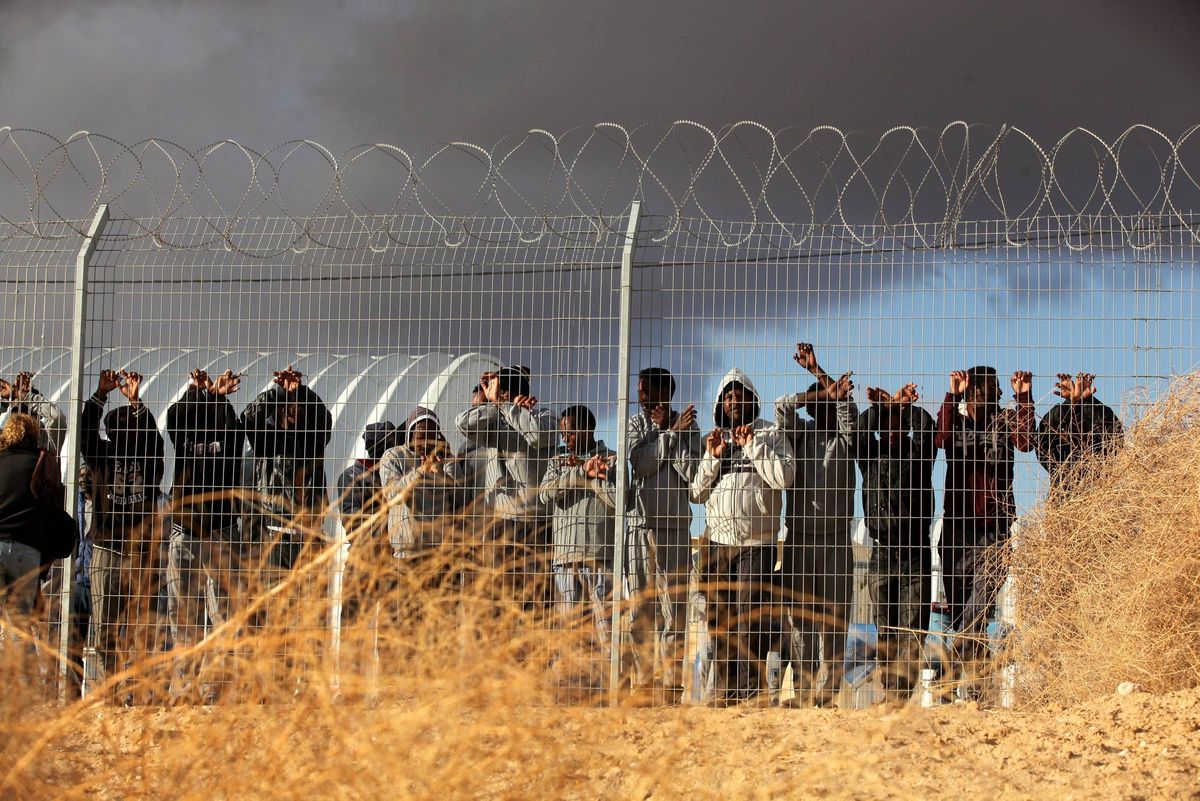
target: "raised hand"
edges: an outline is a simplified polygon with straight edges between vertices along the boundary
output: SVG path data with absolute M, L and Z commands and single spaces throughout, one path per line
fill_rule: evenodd
M 697 416 L 694 404 L 689 404 L 677 417 L 671 428 L 672 431 L 683 432 L 689 429 L 696 422 Z
M 295 370 L 293 365 L 289 365 L 285 370 L 273 372 L 273 381 L 284 389 L 289 394 L 296 392 L 300 387 L 303 376 L 301 372 Z
M 901 387 L 893 399 L 897 403 L 903 405 L 910 405 L 918 401 L 920 397 L 918 393 L 916 385 L 912 383 L 908 383 Z
M 886 404 L 891 403 L 893 399 L 891 395 L 883 389 L 876 387 L 867 387 L 866 392 L 867 399 L 870 403 L 877 404 Z
M 1032 373 L 1028 371 L 1016 371 L 1011 375 L 1010 383 L 1015 394 L 1019 396 L 1031 394 L 1032 388 Z
M 1077 389 L 1076 383 L 1069 374 L 1061 373 L 1055 375 L 1057 379 L 1053 394 L 1068 401 L 1073 401 L 1078 400 Z
M 953 371 L 950 375 L 950 390 L 952 394 L 959 395 L 965 395 L 970 388 L 970 379 L 969 374 L 965 371 Z
M 600 480 L 607 480 L 610 467 L 610 463 L 607 457 L 600 455 L 594 455 L 585 462 L 583 467 L 585 475 L 590 478 Z
M 519 395 L 512 399 L 515 406 L 532 411 L 536 406 L 538 401 L 536 397 L 530 396 Z
M 1096 388 L 1094 383 L 1096 377 L 1092 374 L 1081 373 L 1077 375 L 1075 384 L 1077 393 L 1080 400 L 1089 399 L 1095 396 L 1096 392 Z
M 818 365 L 813 345 L 809 343 L 797 343 L 796 351 L 792 358 L 799 366 L 813 373 Z
M 848 372 L 841 376 L 838 380 L 830 384 L 826 389 L 826 393 L 829 399 L 835 401 L 840 401 L 850 398 L 854 388 L 854 385 L 851 379 L 853 372 Z
M 732 431 L 732 441 L 739 447 L 743 447 L 753 439 L 754 431 L 753 426 L 748 424 L 736 426 Z
M 206 371 L 200 368 L 195 368 L 189 374 L 189 378 L 191 385 L 201 390 L 208 390 L 212 388 L 212 383 Z
M 650 411 L 650 417 L 657 427 L 661 429 L 665 428 L 668 411 L 668 407 L 664 404 L 655 404 Z
M 434 447 L 423 455 L 421 464 L 417 469 L 423 473 L 433 475 L 442 474 L 445 455 L 443 449 Z
M 482 374 L 480 380 L 480 385 L 487 401 L 494 404 L 498 402 L 499 384 L 499 376 L 497 372 L 493 371 L 489 371 Z
M 727 445 L 724 439 L 722 428 L 716 428 L 707 435 L 705 442 L 706 449 L 709 454 L 718 459 L 722 457 L 726 451 Z
M 144 377 L 139 373 L 122 370 L 118 374 L 120 391 L 127 399 L 131 405 L 136 405 L 139 401 L 140 387 Z
M 18 373 L 15 384 L 13 387 L 14 400 L 20 401 L 25 399 L 32 393 L 32 380 L 35 373 L 28 371 L 22 371 Z
M 236 393 L 240 387 L 241 373 L 233 373 L 231 369 L 226 369 L 222 374 L 218 375 L 215 382 L 209 382 L 209 388 L 215 395 L 222 396 L 227 396 Z
M 3 379 L 0 379 L 0 400 L 4 400 L 7 401 L 12 400 L 13 394 L 13 387 L 9 382 Z
M 96 392 L 102 397 L 106 397 L 111 391 L 118 388 L 120 383 L 117 371 L 109 369 L 107 370 L 101 370 Z

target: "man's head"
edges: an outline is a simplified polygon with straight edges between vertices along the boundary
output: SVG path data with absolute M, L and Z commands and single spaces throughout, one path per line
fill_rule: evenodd
M 652 367 L 644 369 L 639 372 L 637 388 L 639 406 L 648 413 L 658 405 L 668 406 L 676 390 L 676 383 L 670 372 L 663 368 Z
M 721 409 L 729 428 L 752 423 L 759 412 L 757 400 L 753 392 L 739 381 L 732 381 L 723 388 L 720 400 Z
M 836 411 L 837 405 L 835 401 L 825 400 L 810 401 L 805 404 L 804 408 L 809 417 L 822 428 L 832 425 L 836 419 Z M 820 389 L 820 383 L 813 383 L 807 390 L 807 394 L 813 394 Z
M 470 400 L 470 406 L 473 408 L 481 406 L 487 403 L 487 398 L 482 385 L 478 384 L 472 389 Z
M 594 445 L 594 434 L 596 423 L 594 415 L 585 405 L 575 405 L 564 410 L 560 416 L 560 430 L 564 443 L 570 452 L 577 454 L 583 454 L 589 451 Z
M 378 461 L 387 450 L 403 442 L 402 432 L 392 423 L 388 421 L 375 423 L 369 424 L 363 434 L 364 445 L 368 458 Z
M 988 366 L 974 366 L 968 370 L 969 386 L 964 399 L 972 409 L 978 411 L 989 412 L 993 411 L 998 407 L 1001 396 L 1000 387 L 996 369 Z
M 519 396 L 531 396 L 530 374 L 528 368 L 517 366 L 502 368 L 498 373 L 498 401 L 512 401 Z

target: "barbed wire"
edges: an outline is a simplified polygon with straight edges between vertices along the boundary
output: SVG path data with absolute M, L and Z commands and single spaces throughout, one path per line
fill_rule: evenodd
M 313 140 L 291 140 L 261 151 L 227 139 L 194 150 L 161 138 L 127 144 L 102 134 L 81 131 L 64 138 L 31 129 L 0 127 L 0 243 L 15 236 L 51 239 L 82 236 L 94 209 L 107 203 L 115 214 L 137 221 L 126 238 L 143 238 L 167 248 L 225 248 L 257 259 L 312 247 L 379 251 L 416 244 L 405 221 L 417 215 L 431 222 L 442 245 L 454 247 L 470 241 L 533 245 L 554 237 L 576 237 L 581 218 L 595 237 L 624 232 L 624 215 L 634 199 L 661 218 L 648 237 L 657 244 L 682 235 L 730 248 L 767 235 L 783 251 L 808 250 L 834 242 L 870 249 L 889 239 L 914 248 L 963 247 L 962 222 L 1001 221 L 1006 246 L 1061 244 L 1079 250 L 1099 245 L 1145 249 L 1159 246 L 1163 230 L 1197 241 L 1193 218 L 1200 183 L 1184 156 L 1199 125 L 1173 138 L 1147 125 L 1133 125 L 1110 141 L 1080 127 L 1045 145 L 1018 127 L 952 123 L 939 130 L 898 125 L 873 138 L 830 127 L 773 129 L 745 120 L 717 128 L 683 120 L 633 127 L 601 122 L 556 134 L 537 128 L 509 136 L 488 147 L 462 141 L 443 142 L 412 151 L 382 143 L 360 145 L 338 153 Z M 246 247 L 258 219 L 278 216 L 290 221 L 295 236 L 268 251 Z

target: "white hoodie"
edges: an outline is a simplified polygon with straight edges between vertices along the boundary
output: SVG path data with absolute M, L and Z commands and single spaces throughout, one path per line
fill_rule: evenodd
M 753 438 L 744 448 L 737 448 L 729 441 L 725 456 L 720 459 L 713 457 L 706 448 L 691 485 L 692 502 L 705 503 L 707 535 L 715 544 L 741 546 L 771 544 L 781 533 L 781 515 L 783 507 L 783 491 L 793 483 L 795 468 L 793 451 L 786 434 L 758 416 L 761 406 L 759 395 L 747 376 L 735 367 L 719 383 L 714 410 L 714 423 L 728 433 L 728 422 L 721 406 L 721 398 L 729 384 L 736 382 L 744 386 L 753 400 Z

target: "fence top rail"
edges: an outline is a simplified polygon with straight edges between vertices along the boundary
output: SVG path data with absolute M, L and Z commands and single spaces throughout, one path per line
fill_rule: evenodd
M 1054 141 L 1040 142 L 1021 128 L 953 122 L 940 129 L 897 126 L 875 136 L 830 127 L 772 129 L 748 120 L 713 128 L 689 120 L 632 127 L 602 122 L 555 134 L 541 129 L 516 132 L 487 147 L 463 141 L 443 142 L 412 150 L 386 143 L 363 144 L 338 152 L 311 140 L 296 139 L 262 150 L 227 139 L 193 149 L 161 138 L 129 143 L 85 130 L 64 138 L 31 129 L 0 127 L 0 250 L 30 240 L 80 239 L 97 207 L 108 203 L 115 217 L 136 221 L 120 237 L 168 248 L 221 247 L 257 259 L 311 247 L 374 251 L 418 245 L 537 245 L 555 239 L 623 237 L 626 212 L 634 200 L 659 220 L 643 234 L 652 245 L 681 236 L 727 247 L 774 235 L 786 249 L 813 249 L 827 240 L 867 249 L 898 233 L 916 248 L 962 247 L 962 222 L 1001 221 L 1005 244 L 1023 244 L 1031 227 L 1051 220 L 1051 235 L 1073 247 L 1091 247 L 1094 219 L 1120 220 L 1117 246 L 1154 247 L 1157 229 L 1179 229 L 1195 242 L 1198 233 L 1190 214 L 1200 199 L 1200 174 L 1195 163 L 1197 125 L 1174 136 L 1137 123 L 1109 140 L 1085 128 L 1075 128 Z M 280 235 L 270 248 L 255 246 L 266 220 Z

